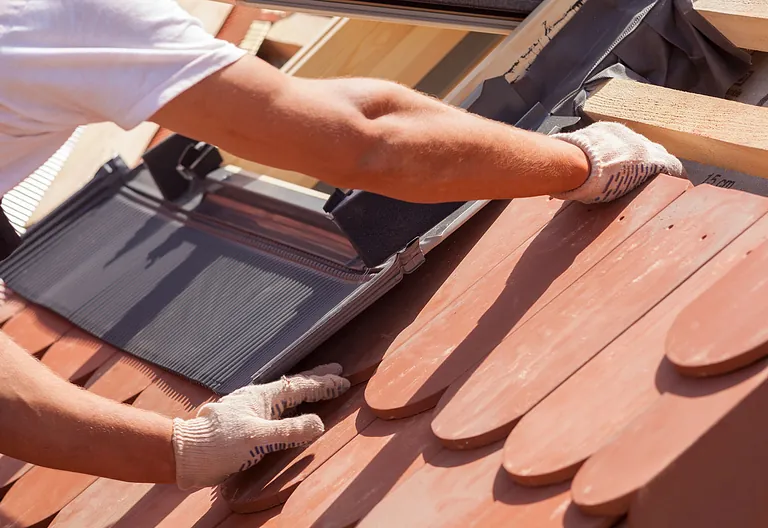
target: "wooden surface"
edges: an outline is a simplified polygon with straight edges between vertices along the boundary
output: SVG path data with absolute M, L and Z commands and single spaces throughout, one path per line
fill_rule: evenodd
M 608 82 L 587 99 L 584 110 L 593 119 L 621 122 L 652 140 L 662 144 L 674 155 L 698 162 L 740 171 L 757 176 L 768 177 L 768 165 L 764 162 L 768 151 L 768 108 L 759 107 L 630 81 L 614 79 Z
M 746 197 L 740 193 L 701 185 L 688 191 L 627 240 L 499 346 L 475 369 L 464 375 L 448 389 L 439 403 L 432 429 L 447 447 L 460 449 L 478 447 L 506 437 L 517 421 L 680 284 L 768 210 L 768 203 L 761 197 Z
M 694 9 L 702 15 L 734 44 L 739 47 L 749 50 L 768 51 L 768 0 L 695 0 Z
M 533 12 L 482 61 L 446 96 L 445 101 L 458 106 L 486 79 L 504 75 L 510 83 L 523 76 L 535 59 L 544 48 L 566 24 L 587 0 L 545 0 Z
M 639 321 L 525 416 L 506 439 L 503 467 L 518 481 L 528 486 L 540 486 L 564 481 L 574 476 L 583 462 L 606 444 L 656 401 L 676 374 L 670 363 L 664 360 L 666 336 L 676 317 L 694 299 L 745 259 L 747 253 L 768 240 L 768 217 L 763 217 Z
M 434 317 L 430 323 L 384 361 L 369 384 L 366 396 L 368 404 L 383 418 L 397 418 L 428 409 L 434 406 L 446 388 L 491 351 L 620 244 L 681 194 L 688 185 L 680 179 L 665 177 L 655 180 L 639 194 L 632 194 L 603 207 L 571 204 L 467 291 L 447 310 Z M 522 226 L 533 229 L 548 215 L 545 208 L 535 217 L 518 216 L 515 225 L 522 236 L 526 231 Z M 524 204 L 526 200 L 514 200 L 513 204 Z

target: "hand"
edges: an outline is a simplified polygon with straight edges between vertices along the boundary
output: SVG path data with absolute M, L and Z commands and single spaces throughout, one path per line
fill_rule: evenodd
M 591 168 L 586 181 L 576 189 L 553 196 L 560 199 L 579 201 L 585 203 L 595 203 L 612 201 L 628 193 L 652 177 L 662 173 L 679 177 L 684 176 L 684 170 L 680 161 L 666 151 L 664 147 L 651 141 L 621 124 L 609 122 L 598 122 L 575 132 L 550 136 L 579 146 L 587 155 Z
M 323 423 L 317 415 L 309 414 L 283 419 L 284 414 L 301 403 L 332 399 L 344 393 L 350 386 L 349 381 L 341 377 L 342 369 L 339 364 L 329 364 L 264 385 L 252 385 L 241 388 L 216 402 L 203 405 L 195 418 L 188 420 L 174 419 L 173 449 L 175 453 L 177 485 L 183 490 L 216 485 L 232 474 L 249 468 L 261 460 L 265 454 L 310 443 L 324 433 Z

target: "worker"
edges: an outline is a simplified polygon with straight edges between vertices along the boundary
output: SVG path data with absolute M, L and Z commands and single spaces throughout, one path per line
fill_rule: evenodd
M 402 200 L 427 203 L 549 195 L 589 203 L 611 201 L 661 172 L 681 176 L 682 165 L 662 147 L 618 124 L 596 123 L 578 131 L 549 137 L 482 118 L 390 81 L 352 78 L 317 80 L 291 77 L 233 45 L 211 36 L 173 0 L 5 0 L 0 3 L 0 194 L 5 193 L 44 163 L 80 125 L 111 121 L 128 130 L 147 120 L 192 138 L 212 144 L 245 159 L 310 175 L 336 187 L 363 189 Z M 205 406 L 193 418 L 172 420 L 150 412 L 108 401 L 60 379 L 6 336 L 0 334 L 0 452 L 34 464 L 128 481 L 178 484 L 184 490 L 216 485 L 229 475 L 254 466 L 266 453 L 312 441 L 324 431 L 322 421 L 315 415 L 288 416 L 299 403 L 337 397 L 350 387 L 337 364 L 265 384 L 248 386 Z

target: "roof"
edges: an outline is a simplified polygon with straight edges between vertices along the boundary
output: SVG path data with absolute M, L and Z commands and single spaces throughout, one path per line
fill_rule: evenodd
M 768 491 L 765 419 L 768 371 L 762 326 L 765 260 L 768 256 L 768 198 L 721 187 L 722 177 L 693 188 L 686 180 L 661 175 L 633 194 L 607 205 L 589 206 L 542 197 L 491 203 L 430 254 L 422 267 L 309 356 L 296 370 L 335 360 L 355 386 L 340 399 L 303 408 L 322 415 L 328 431 L 313 445 L 270 455 L 254 468 L 229 479 L 222 487 L 185 494 L 172 485 L 135 484 L 35 467 L 0 455 L 0 527 L 65 526 L 270 527 L 412 526 L 543 527 L 763 527 L 768 520 L 763 498 Z M 48 311 L 7 292 L 0 309 L 2 330 L 60 375 L 100 395 L 171 416 L 188 416 L 213 394 L 94 339 Z M 726 156 L 735 140 L 724 136 L 720 126 L 705 127 L 679 119 L 658 125 L 667 111 L 647 116 L 627 115 L 641 107 L 631 98 L 618 108 L 601 107 L 660 135 L 677 126 L 693 133 L 661 136 L 694 154 Z M 693 148 L 685 142 L 707 140 L 709 148 Z
M 715 379 L 681 376 L 665 356 L 665 342 L 677 315 L 728 272 L 751 261 L 746 256 L 768 239 L 768 198 L 661 176 L 637 193 L 604 206 L 588 206 L 539 197 L 491 204 L 430 255 L 425 265 L 296 368 L 337 360 L 356 385 L 341 399 L 314 406 L 327 423 L 327 433 L 311 446 L 275 454 L 220 487 L 187 494 L 170 485 L 131 484 L 31 466 L 0 456 L 0 526 L 31 526 L 53 517 L 52 526 L 226 526 L 349 526 L 362 518 L 361 526 L 433 526 L 608 527 L 628 511 L 636 526 L 684 526 L 670 521 L 687 508 L 685 487 L 702 478 L 701 456 L 729 436 L 720 423 L 730 418 L 730 428 L 753 427 L 761 408 L 743 402 L 759 396 L 768 372 L 764 361 Z M 93 340 L 55 315 L 10 295 L 2 306 L 3 330 L 61 375 L 101 395 L 173 416 L 191 415 L 212 393 Z M 704 467 L 727 473 L 725 465 L 710 461 Z

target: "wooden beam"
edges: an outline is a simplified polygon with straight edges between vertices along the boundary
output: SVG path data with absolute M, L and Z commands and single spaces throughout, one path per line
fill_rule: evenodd
M 538 55 L 555 36 L 579 10 L 587 0 L 545 0 L 507 37 L 471 72 L 446 96 L 445 101 L 451 104 L 460 105 L 481 83 L 487 79 L 504 75 L 510 83 L 522 77 Z
M 616 121 L 624 124 L 654 141 L 663 144 L 673 155 L 701 163 L 739 171 L 768 179 L 768 108 L 759 107 L 722 99 L 689 93 L 632 81 L 615 79 L 606 83 L 587 100 L 583 111 L 594 120 Z
M 696 0 L 693 8 L 714 26 L 736 46 L 749 50 L 768 51 L 768 0 Z
M 354 76 L 371 77 L 393 80 L 412 87 L 431 71 L 466 35 L 466 31 L 365 20 L 341 18 L 332 20 L 327 31 L 323 32 L 317 40 L 284 65 L 283 71 L 292 75 L 309 78 L 320 78 Z M 314 186 L 319 180 L 296 172 L 276 169 L 222 152 L 225 163 L 238 166 L 253 173 L 266 175 L 305 186 Z

